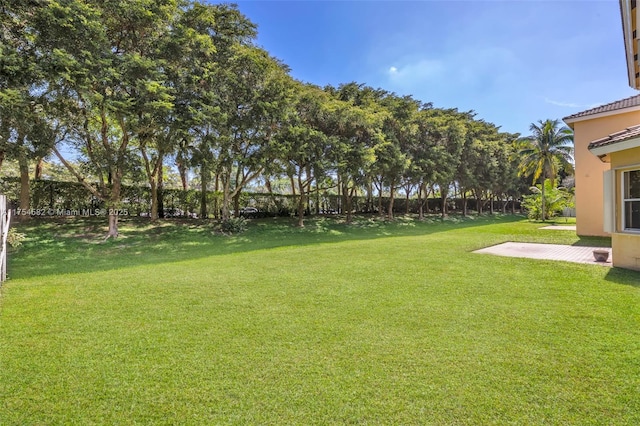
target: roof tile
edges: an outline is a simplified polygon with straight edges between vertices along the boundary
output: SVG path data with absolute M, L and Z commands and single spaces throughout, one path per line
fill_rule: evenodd
M 620 142 L 639 137 L 640 135 L 640 125 L 636 125 L 628 128 L 624 130 L 611 134 L 609 136 L 592 141 L 589 145 L 587 149 L 592 149 L 614 144 Z
M 597 114 L 613 111 L 621 109 L 633 107 L 640 106 L 640 94 L 616 101 L 574 114 L 566 117 L 562 120 L 567 120 L 584 117 Z

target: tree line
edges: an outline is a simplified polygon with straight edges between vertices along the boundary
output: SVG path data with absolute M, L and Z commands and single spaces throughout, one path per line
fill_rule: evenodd
M 305 208 L 314 191 L 335 191 L 350 222 L 354 196 L 365 194 L 378 200 L 378 212 L 383 213 L 382 194 L 390 198 L 385 214 L 393 219 L 393 201 L 398 190 L 417 197 L 422 207 L 428 197 L 440 196 L 442 214 L 447 215 L 447 199 L 453 189 L 465 199 L 471 193 L 481 213 L 484 199 L 515 200 L 528 190 L 533 168 L 526 173 L 518 153 L 532 145 L 517 134 L 503 133 L 497 125 L 476 118 L 474 112 L 434 107 L 431 103 L 353 82 L 325 88 L 292 79 L 287 66 L 256 44 L 256 26 L 233 5 L 184 0 L 4 0 L 0 7 L 0 169 L 5 158 L 18 162 L 21 181 L 20 209 L 29 209 L 29 165 L 53 155 L 83 187 L 111 211 L 121 208 L 123 183 L 144 182 L 151 190 L 151 218 L 158 218 L 162 211 L 163 170 L 168 163 L 177 169 L 183 189 L 188 189 L 188 173 L 197 173 L 201 195 L 201 216 L 207 216 L 207 190 L 222 193 L 221 215 L 223 220 L 239 212 L 241 192 L 258 180 L 270 191 L 272 181 L 286 177 L 297 200 L 298 225 L 303 226 Z M 109 215 L 109 236 L 118 236 L 118 215 Z

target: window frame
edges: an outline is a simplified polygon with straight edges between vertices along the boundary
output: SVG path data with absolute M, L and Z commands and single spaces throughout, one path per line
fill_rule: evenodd
M 621 223 L 621 228 L 623 232 L 630 233 L 636 233 L 640 234 L 640 224 L 638 224 L 638 227 L 628 228 L 627 225 L 627 203 L 634 202 L 640 203 L 640 198 L 626 198 L 627 180 L 626 176 L 628 173 L 635 172 L 640 173 L 640 166 L 636 166 L 631 168 L 626 168 L 620 171 L 620 186 L 621 194 L 620 203 L 621 217 L 620 215 Z

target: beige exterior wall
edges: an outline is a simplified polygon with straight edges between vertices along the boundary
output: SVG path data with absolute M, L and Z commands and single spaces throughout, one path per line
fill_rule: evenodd
M 608 236 L 603 229 L 604 212 L 603 189 L 603 172 L 609 169 L 609 164 L 603 162 L 588 150 L 589 143 L 597 139 L 602 138 L 631 126 L 640 124 L 640 110 L 601 117 L 583 119 L 570 124 L 574 130 L 575 187 L 576 195 L 576 227 L 578 236 Z
M 611 169 L 626 168 L 636 168 L 636 166 L 640 165 L 640 148 L 635 148 L 633 149 L 628 149 L 623 151 L 615 152 L 610 154 L 611 162 Z
M 615 176 L 616 183 L 615 192 L 615 226 L 616 230 L 612 236 L 612 256 L 613 266 L 630 269 L 640 270 L 640 233 L 626 232 L 623 231 L 621 208 L 622 206 L 622 172 L 631 169 L 640 169 L 640 148 L 635 148 L 610 154 L 611 162 L 611 168 L 616 171 Z
M 614 233 L 612 236 L 612 263 L 614 267 L 618 267 L 640 271 L 640 235 L 632 235 L 628 234 Z

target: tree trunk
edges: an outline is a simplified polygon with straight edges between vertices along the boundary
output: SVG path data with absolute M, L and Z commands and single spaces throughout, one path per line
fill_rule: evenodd
M 220 173 L 216 172 L 214 180 L 214 197 L 213 201 L 214 207 L 213 205 L 214 216 L 215 220 L 220 218 L 220 199 L 219 195 L 220 179 Z
M 121 183 L 122 176 L 120 170 L 116 170 L 113 176 L 111 192 L 107 206 L 109 217 L 109 228 L 105 240 L 111 237 L 117 238 L 119 234 L 118 227 L 118 217 L 120 213 Z
M 298 211 L 298 227 L 302 228 L 306 225 L 304 225 L 305 203 L 306 198 L 307 198 L 303 192 L 300 192 L 299 196 Z
M 383 195 L 382 190 L 382 182 L 381 182 L 378 188 L 378 215 L 382 217 L 383 215 L 384 217 L 383 207 L 383 203 L 382 199 Z
M 424 210 L 423 195 L 425 187 L 425 183 L 420 183 L 418 190 L 418 194 L 419 220 L 423 220 L 424 218 Z
M 311 184 L 312 180 L 311 175 L 312 177 L 311 167 L 307 165 L 306 170 L 306 181 L 303 186 L 304 187 L 300 189 L 301 194 L 306 191 L 306 212 L 308 212 L 308 214 L 311 214 Z
M 315 181 L 316 188 L 315 186 L 316 202 L 316 214 L 319 215 L 320 213 L 320 202 L 321 204 L 320 195 L 320 190 L 318 180 L 316 176 Z
M 350 222 L 351 216 L 351 210 L 349 202 L 348 184 L 343 180 L 342 183 L 342 187 L 341 192 L 342 196 L 341 201 L 341 205 L 343 213 L 347 215 L 347 222 Z
M 111 211 L 109 215 L 109 226 L 107 235 L 105 239 L 105 242 L 109 237 L 117 238 L 119 234 L 118 231 L 118 216 L 115 212 Z
M 152 221 L 154 221 L 163 216 L 162 208 L 159 204 L 159 196 L 158 192 L 159 188 L 159 178 L 161 171 L 163 162 L 162 153 L 158 150 L 158 156 L 155 160 L 147 154 L 147 142 L 151 142 L 149 140 L 141 141 L 140 150 L 150 188 L 151 202 L 151 206 L 150 217 Z
M 395 193 L 395 186 L 393 181 L 392 180 L 390 187 L 390 196 L 387 215 L 387 219 L 389 220 L 393 220 L 394 218 L 393 212 Z
M 298 176 L 299 195 L 298 200 L 298 227 L 303 228 L 304 226 L 305 201 L 305 193 L 304 184 L 300 176 Z
M 158 209 L 158 187 L 157 182 L 155 177 L 150 179 L 151 205 L 151 210 L 150 214 L 151 220 L 156 220 L 159 218 Z
M 296 194 L 296 190 L 295 183 L 293 175 L 289 175 L 291 188 L 292 194 L 295 198 Z
M 337 212 L 341 215 L 343 211 L 342 204 L 342 196 L 341 179 L 339 173 L 337 176 L 337 183 L 336 187 L 337 193 Z
M 230 219 L 230 212 L 231 194 L 230 187 L 231 175 L 230 171 L 223 170 L 221 174 L 222 191 L 223 195 L 222 199 L 221 220 L 226 221 Z
M 350 189 L 347 188 L 347 197 L 346 201 L 347 213 L 347 223 L 351 223 L 353 219 L 353 200 L 354 194 L 356 190 L 355 186 Z
M 545 180 L 544 175 L 543 173 L 543 177 L 541 189 L 541 213 L 542 221 L 546 221 L 545 208 Z
M 482 195 L 481 191 L 475 190 L 474 189 L 474 193 L 476 200 L 476 208 L 478 215 L 479 216 L 483 214 L 483 204 Z
M 448 189 L 446 189 L 441 185 L 440 184 L 441 196 L 441 214 L 442 218 L 443 218 L 447 217 L 448 213 L 447 202 Z
M 234 212 L 234 217 L 237 218 L 240 216 L 240 199 L 241 193 L 242 192 L 238 191 L 232 197 Z
M 494 196 L 495 195 L 491 194 L 489 199 L 490 201 L 489 207 L 490 209 L 490 215 L 493 215 L 494 213 Z
M 208 171 L 203 164 L 201 167 L 201 178 L 200 215 L 202 219 L 208 218 L 207 205 L 207 197 L 208 175 Z
M 177 162 L 177 166 L 179 173 L 181 181 L 183 191 L 187 191 L 188 190 L 187 169 L 183 162 L 181 161 Z
M 352 214 L 351 197 L 352 195 L 345 180 L 343 179 L 342 187 L 343 199 L 344 208 L 346 211 L 346 222 L 351 224 L 352 220 Z
M 43 169 L 44 159 L 40 156 L 37 160 L 34 173 L 34 179 L 37 180 L 42 179 L 42 175 Z
M 20 172 L 20 209 L 26 212 L 30 209 L 30 179 L 28 165 L 28 161 L 25 154 L 22 149 L 20 149 L 18 157 L 19 168 Z M 27 214 L 22 214 L 24 215 L 20 215 L 21 219 L 25 220 L 31 217 Z
M 462 191 L 462 195 L 463 205 L 462 213 L 463 217 L 466 217 L 467 215 L 467 191 Z
M 410 202 L 410 193 L 408 188 L 404 188 L 406 189 L 406 197 L 405 214 L 408 215 L 409 215 L 410 211 L 409 200 Z
M 164 185 L 163 160 L 164 154 L 160 154 L 159 163 L 157 182 L 157 194 L 158 216 L 160 218 L 165 218 L 164 207 L 164 191 L 163 193 Z
M 373 211 L 373 186 L 372 179 L 368 179 L 366 188 L 367 190 L 367 196 L 366 209 L 369 214 Z

